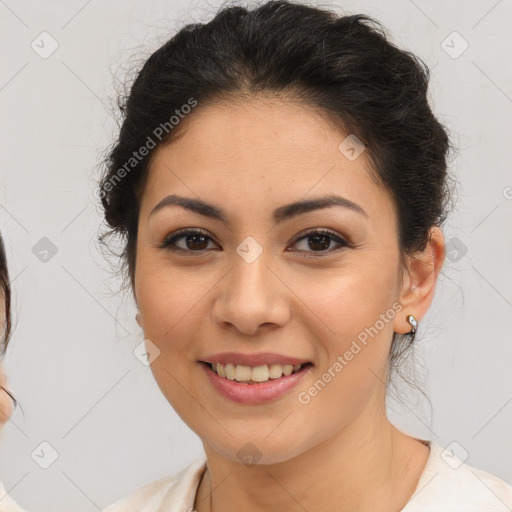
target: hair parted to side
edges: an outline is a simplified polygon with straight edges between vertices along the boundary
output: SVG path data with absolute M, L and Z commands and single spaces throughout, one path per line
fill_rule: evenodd
M 392 43 L 379 22 L 365 14 L 343 15 L 324 9 L 283 0 L 258 3 L 253 9 L 235 5 L 224 6 L 209 22 L 188 24 L 149 57 L 136 77 L 127 96 L 120 101 L 122 124 L 118 138 L 108 151 L 99 190 L 107 228 L 100 238 L 101 242 L 114 235 L 122 241 L 121 264 L 133 288 L 136 263 L 137 228 L 140 202 L 148 175 L 149 164 L 155 149 L 177 138 L 182 122 L 157 139 L 156 145 L 128 173 L 126 164 L 138 149 L 147 145 L 148 137 L 155 140 L 155 128 L 165 125 L 171 114 L 179 112 L 193 98 L 200 108 L 218 101 L 235 101 L 265 95 L 297 100 L 322 113 L 346 133 L 356 135 L 366 146 L 373 178 L 391 194 L 398 220 L 398 239 L 402 257 L 424 249 L 428 241 L 430 227 L 442 225 L 448 215 L 453 181 L 447 172 L 447 157 L 452 146 L 445 128 L 432 113 L 427 96 L 430 70 L 422 60 Z M 395 333 L 390 354 L 390 370 L 401 373 L 403 356 L 411 345 L 409 336 Z M 123 179 L 115 179 L 123 168 Z

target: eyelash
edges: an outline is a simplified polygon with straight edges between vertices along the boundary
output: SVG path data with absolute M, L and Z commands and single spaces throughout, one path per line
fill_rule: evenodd
M 332 231 L 324 229 L 319 229 L 317 230 L 312 230 L 304 234 L 294 241 L 293 245 L 304 239 L 306 239 L 314 235 L 322 235 L 329 236 L 331 239 L 339 244 L 338 248 L 319 251 L 297 251 L 302 252 L 309 253 L 301 255 L 301 257 L 312 258 L 322 257 L 337 251 L 344 247 L 351 247 L 351 245 L 345 240 Z M 189 235 L 200 235 L 212 240 L 206 233 L 200 230 L 182 230 L 184 231 L 179 231 L 171 236 L 166 237 L 158 247 L 167 250 L 178 253 L 196 253 L 203 254 L 210 251 L 208 249 L 198 250 L 193 250 L 180 248 L 173 245 L 176 241 Z M 315 254 L 313 257 L 311 253 Z

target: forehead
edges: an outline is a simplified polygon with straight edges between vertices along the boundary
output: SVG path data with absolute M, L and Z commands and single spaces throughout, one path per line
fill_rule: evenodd
M 151 161 L 141 212 L 148 214 L 151 208 L 166 195 L 176 193 L 193 197 L 217 199 L 217 203 L 228 203 L 248 210 L 253 206 L 277 206 L 289 202 L 330 193 L 338 194 L 358 203 L 371 215 L 377 211 L 381 215 L 391 214 L 392 204 L 387 191 L 375 182 L 370 173 L 369 160 L 364 152 L 353 161 L 338 147 L 350 134 L 345 133 L 320 112 L 296 101 L 285 101 L 273 98 L 259 98 L 242 103 L 220 103 L 197 107 L 189 117 L 181 121 L 179 136 L 170 143 L 157 149 Z

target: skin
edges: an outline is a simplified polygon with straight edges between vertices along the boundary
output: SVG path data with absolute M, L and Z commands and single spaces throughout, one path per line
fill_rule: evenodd
M 428 446 L 396 429 L 386 417 L 385 403 L 387 363 L 393 332 L 406 333 L 412 330 L 405 317 L 412 313 L 420 323 L 431 303 L 445 255 L 443 231 L 433 226 L 428 247 L 400 266 L 395 207 L 388 193 L 370 177 L 366 153 L 351 162 L 337 148 L 347 135 L 305 104 L 261 97 L 239 103 L 200 106 L 181 124 L 182 136 L 155 152 L 140 208 L 134 292 L 139 311 L 138 320 L 146 336 L 161 352 L 151 365 L 157 383 L 170 404 L 203 442 L 208 465 L 194 502 L 196 511 L 322 510 L 328 511 L 399 511 L 411 497 L 429 455 Z M 224 350 L 251 353 L 270 351 L 306 359 L 315 365 L 299 385 L 275 401 L 257 405 L 238 404 L 220 396 L 209 383 L 197 361 Z M 308 389 L 347 349 L 360 332 L 373 324 L 396 302 L 403 308 L 307 406 L 298 402 L 297 393 Z M 369 217 L 339 206 L 316 210 L 274 225 L 270 212 L 285 204 L 334 192 L 359 204 Z M 162 199 L 172 193 L 199 199 L 226 209 L 228 224 L 173 206 L 149 214 Z M 177 241 L 178 247 L 189 248 L 189 257 L 158 246 L 165 238 L 183 228 L 201 228 L 208 236 L 202 253 L 184 237 Z M 340 248 L 334 238 L 323 252 L 303 235 L 321 228 L 332 230 L 353 245 Z M 248 235 L 257 240 L 264 252 L 249 265 L 235 250 Z M 262 453 L 256 465 L 246 466 L 236 454 L 249 441 Z
M 3 386 L 0 389 L 0 429 L 2 429 L 7 422 L 11 416 L 14 410 L 14 404 L 11 398 L 5 391 L 3 388 L 8 388 L 8 384 L 7 377 L 3 368 L 3 364 L 0 364 L 0 386 Z

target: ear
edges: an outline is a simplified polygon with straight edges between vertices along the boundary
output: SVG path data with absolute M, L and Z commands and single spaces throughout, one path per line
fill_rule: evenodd
M 137 312 L 136 316 L 136 320 L 138 324 L 142 329 L 143 327 L 142 320 L 141 316 L 139 312 Z
M 406 266 L 403 270 L 403 278 L 400 292 L 399 301 L 403 308 L 402 313 L 394 319 L 394 331 L 403 334 L 411 332 L 411 325 L 406 321 L 406 317 L 410 314 L 414 315 L 418 323 L 425 315 L 433 300 L 437 278 L 445 260 L 445 245 L 443 233 L 439 227 L 435 226 L 430 229 L 429 240 L 424 250 L 413 254 L 406 257 Z

